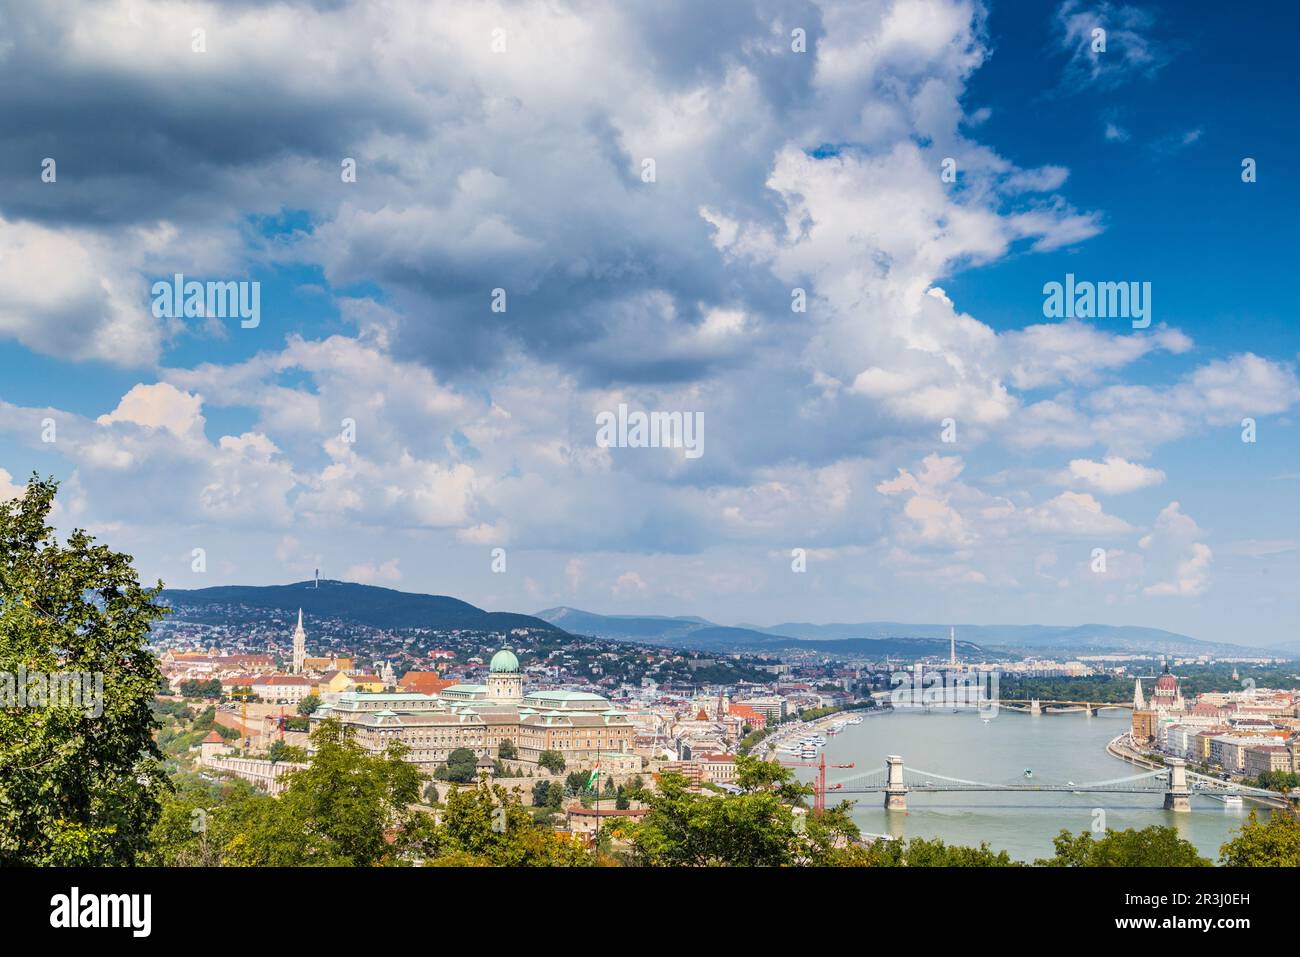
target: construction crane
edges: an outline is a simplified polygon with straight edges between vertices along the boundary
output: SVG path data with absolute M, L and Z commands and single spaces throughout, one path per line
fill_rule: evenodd
M 247 710 L 248 698 L 254 697 L 251 687 L 240 687 L 230 692 L 230 697 L 241 699 L 241 729 L 244 740 L 244 747 L 246 751 L 251 748 L 251 739 L 248 734 L 247 719 Z
M 781 761 L 782 766 L 816 768 L 818 773 L 814 786 L 814 816 L 821 817 L 825 809 L 825 797 L 827 789 L 825 773 L 827 767 L 846 769 L 851 769 L 855 767 L 854 763 L 826 765 L 825 753 L 821 752 L 818 763 L 799 761 Z M 842 786 L 838 784 L 832 786 L 830 790 L 837 790 Z

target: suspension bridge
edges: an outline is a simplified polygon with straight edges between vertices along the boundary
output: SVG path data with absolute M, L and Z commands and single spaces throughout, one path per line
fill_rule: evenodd
M 1177 812 L 1191 811 L 1190 799 L 1193 794 L 1221 797 L 1235 796 L 1277 802 L 1278 793 L 1221 780 L 1186 770 L 1185 760 L 1169 758 L 1166 767 L 1117 778 L 1079 783 L 1038 781 L 1028 777 L 1008 782 L 988 782 L 965 779 L 905 766 L 902 756 L 890 755 L 882 768 L 824 784 L 822 801 L 826 795 L 883 793 L 885 808 L 892 810 L 906 810 L 908 794 L 952 793 L 987 793 L 1023 792 L 1027 793 L 1138 794 L 1163 795 L 1164 808 Z

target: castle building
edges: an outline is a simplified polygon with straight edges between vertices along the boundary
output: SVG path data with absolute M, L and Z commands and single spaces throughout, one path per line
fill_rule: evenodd
M 331 704 L 322 706 L 310 717 L 313 724 L 331 718 L 353 729 L 359 744 L 376 754 L 383 751 L 394 741 L 402 741 L 409 748 L 407 759 L 431 774 L 457 748 L 469 748 L 482 758 L 497 759 L 502 743 L 509 740 L 515 748 L 516 760 L 535 764 L 543 751 L 557 751 L 569 766 L 592 766 L 604 754 L 631 754 L 636 731 L 629 715 L 613 708 L 609 700 L 593 693 L 557 690 L 525 691 L 519 661 L 513 652 L 503 648 L 491 659 L 487 684 L 455 684 L 431 694 L 405 692 L 374 694 L 346 690 Z

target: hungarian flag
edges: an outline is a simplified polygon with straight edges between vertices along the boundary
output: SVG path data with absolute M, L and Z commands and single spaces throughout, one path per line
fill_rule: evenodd
M 595 792 L 597 790 L 598 780 L 600 773 L 598 765 L 592 771 L 587 784 L 587 790 Z

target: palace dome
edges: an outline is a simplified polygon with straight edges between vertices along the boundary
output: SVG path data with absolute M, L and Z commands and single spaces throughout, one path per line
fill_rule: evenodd
M 490 664 L 490 672 L 495 674 L 506 673 L 519 673 L 519 663 L 517 657 L 509 650 L 503 648 L 492 657 Z

